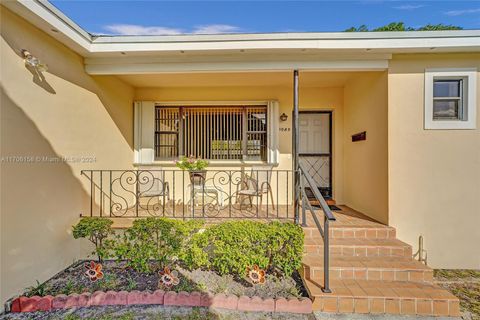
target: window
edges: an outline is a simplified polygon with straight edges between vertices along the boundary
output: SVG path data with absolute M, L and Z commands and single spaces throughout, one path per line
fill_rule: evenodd
M 426 70 L 425 77 L 425 129 L 474 129 L 476 125 L 476 71 L 473 69 L 460 69 L 456 70 L 448 69 L 437 69 L 433 70 Z
M 191 156 L 212 160 L 254 160 L 267 161 L 267 106 L 193 106 L 183 107 L 155 106 L 155 136 L 154 140 L 155 160 L 163 160 L 175 158 L 181 155 Z
M 463 95 L 463 85 L 464 79 L 443 79 L 434 79 L 433 88 L 433 121 L 444 120 L 466 120 L 466 115 L 463 108 L 464 100 L 462 99 Z

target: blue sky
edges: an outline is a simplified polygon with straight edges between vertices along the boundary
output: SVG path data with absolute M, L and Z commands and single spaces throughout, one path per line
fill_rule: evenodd
M 466 29 L 480 29 L 480 1 L 401 1 L 373 0 L 351 1 L 152 1 L 110 1 L 52 0 L 53 4 L 87 31 L 96 34 L 170 34 L 195 33 L 278 32 L 342 31 L 349 27 L 365 24 L 371 27 L 376 27 L 395 21 L 402 21 L 414 28 L 430 23 L 434 24 L 439 23 L 458 25 Z

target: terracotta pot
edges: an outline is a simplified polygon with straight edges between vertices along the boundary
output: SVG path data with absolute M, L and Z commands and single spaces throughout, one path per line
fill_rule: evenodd
M 189 171 L 190 179 L 191 183 L 195 186 L 201 185 L 200 186 L 205 184 L 206 177 L 207 171 L 205 170 L 202 170 L 198 171 Z

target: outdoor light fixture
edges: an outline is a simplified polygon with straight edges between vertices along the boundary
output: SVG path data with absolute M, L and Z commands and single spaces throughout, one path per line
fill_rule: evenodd
M 42 63 L 26 49 L 22 49 L 21 52 L 24 58 L 25 65 L 35 69 L 36 70 L 40 72 L 44 72 L 48 69 L 47 65 Z
M 282 121 L 286 121 L 288 118 L 288 116 L 284 113 L 282 113 L 280 117 L 281 122 Z

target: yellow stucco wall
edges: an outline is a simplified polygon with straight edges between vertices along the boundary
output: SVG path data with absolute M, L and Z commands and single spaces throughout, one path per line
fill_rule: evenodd
M 44 281 L 81 256 L 81 242 L 71 236 L 71 225 L 76 222 L 81 212 L 86 212 L 89 201 L 88 188 L 85 178 L 80 176 L 80 170 L 95 168 L 131 168 L 133 158 L 133 106 L 133 88 L 114 77 L 91 77 L 84 72 L 83 58 L 12 13 L 2 7 L 1 14 L 1 135 L 1 250 L 1 290 L 0 303 L 28 286 L 35 285 L 35 280 Z M 27 69 L 20 54 L 21 49 L 27 49 L 49 66 L 48 72 L 38 74 Z M 49 162 L 45 159 L 37 160 L 36 156 L 49 158 L 91 156 L 95 157 L 95 162 Z M 10 156 L 20 156 L 33 157 L 31 163 L 22 163 L 6 160 Z
M 387 72 L 370 72 L 359 74 L 348 81 L 345 86 L 344 115 L 344 201 L 350 207 L 366 214 L 380 222 L 388 224 L 388 160 L 387 115 L 388 111 L 387 100 Z M 351 136 L 362 131 L 367 131 L 367 137 L 365 141 L 352 142 Z
M 390 62 L 388 78 L 388 96 L 389 112 L 388 116 L 389 146 L 389 223 L 396 228 L 400 239 L 416 246 L 419 236 L 423 235 L 430 265 L 434 267 L 451 268 L 480 268 L 480 170 L 480 134 L 478 118 L 476 130 L 424 130 L 424 68 L 456 68 L 475 67 L 480 70 L 480 54 L 450 54 L 448 55 L 395 55 Z M 477 115 L 480 109 L 479 104 L 480 83 L 477 72 Z

